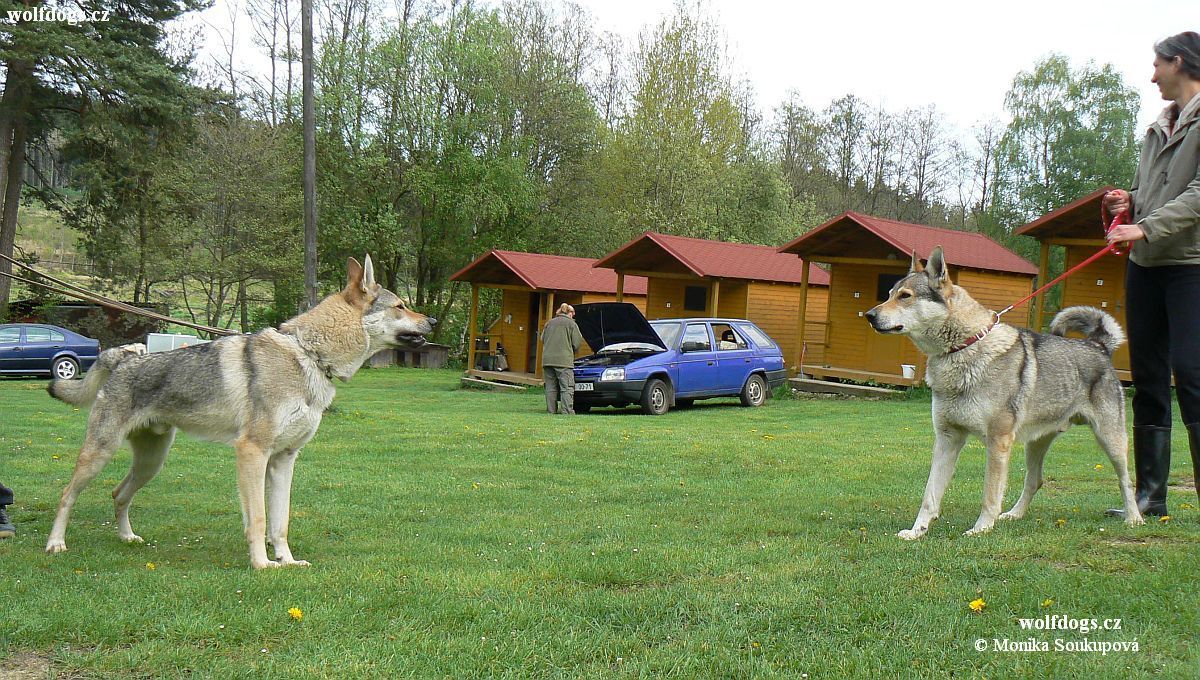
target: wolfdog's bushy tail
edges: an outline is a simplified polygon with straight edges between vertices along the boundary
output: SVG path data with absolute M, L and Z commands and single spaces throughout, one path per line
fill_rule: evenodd
M 1076 331 L 1084 334 L 1086 338 L 1099 343 L 1110 357 L 1126 339 L 1125 332 L 1111 315 L 1097 308 L 1089 306 L 1075 306 L 1061 310 L 1054 318 L 1051 324 L 1051 334 L 1063 336 L 1069 331 Z
M 97 360 L 81 380 L 72 380 L 54 379 L 49 383 L 48 392 L 52 397 L 76 406 L 91 405 L 95 400 L 98 393 L 114 369 L 125 360 L 147 353 L 145 345 L 137 343 L 117 347 L 103 351 Z

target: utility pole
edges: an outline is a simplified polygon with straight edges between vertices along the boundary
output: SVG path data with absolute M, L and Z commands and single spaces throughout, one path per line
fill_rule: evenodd
M 318 299 L 317 276 L 317 225 L 315 147 L 315 126 L 313 68 L 313 13 L 312 0 L 302 0 L 302 71 L 303 89 L 302 96 L 303 154 L 303 181 L 305 300 L 305 306 L 308 310 L 316 306 Z

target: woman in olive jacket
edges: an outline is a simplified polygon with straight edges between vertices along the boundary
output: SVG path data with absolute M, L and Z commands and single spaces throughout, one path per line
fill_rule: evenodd
M 1136 176 L 1131 191 L 1115 190 L 1105 195 L 1103 202 L 1112 215 L 1130 208 L 1133 223 L 1113 229 L 1108 238 L 1111 243 L 1132 243 L 1126 277 L 1126 316 L 1132 377 L 1136 392 L 1133 400 L 1136 494 L 1142 514 L 1167 515 L 1166 495 L 1170 464 L 1171 410 L 1171 373 L 1174 377 L 1181 415 L 1189 434 L 1194 472 L 1200 469 L 1200 173 L 1200 33 L 1185 32 L 1156 43 L 1152 82 L 1157 84 L 1164 100 L 1171 102 L 1146 132 Z

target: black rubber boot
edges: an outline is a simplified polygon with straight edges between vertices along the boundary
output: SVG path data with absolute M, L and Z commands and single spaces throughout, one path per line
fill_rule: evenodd
M 1189 436 L 1190 448 L 1194 480 L 1198 497 L 1200 497 L 1200 422 L 1186 425 Z
M 13 537 L 15 533 L 15 528 L 9 519 L 6 510 L 6 506 L 0 506 L 0 539 Z
M 1138 508 L 1142 515 L 1162 516 L 1167 514 L 1166 498 L 1170 464 L 1171 427 L 1155 426 L 1135 426 L 1133 435 L 1136 478 L 1135 483 L 1135 495 Z M 1124 509 L 1109 509 L 1106 514 L 1113 516 L 1124 516 Z M 1193 442 L 1193 450 L 1198 445 Z

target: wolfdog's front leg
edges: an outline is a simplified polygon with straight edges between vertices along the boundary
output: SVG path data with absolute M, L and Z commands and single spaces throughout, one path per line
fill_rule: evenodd
M 265 544 L 266 523 L 265 502 L 265 478 L 268 461 L 268 449 L 244 435 L 235 444 L 237 460 L 238 484 L 246 538 L 248 542 L 251 565 L 257 569 L 282 566 L 268 559 Z
M 896 535 L 905 540 L 913 540 L 921 537 L 927 532 L 930 525 L 939 515 L 942 498 L 947 487 L 954 474 L 957 459 L 966 441 L 967 433 L 955 428 L 941 427 L 936 429 L 931 468 L 924 496 L 920 510 L 912 528 L 901 531 Z
M 1010 425 L 989 433 L 987 440 L 987 459 L 984 482 L 984 494 L 981 513 L 974 527 L 963 534 L 967 536 L 973 536 L 985 533 L 992 529 L 1000 513 L 1007 481 L 1008 466 L 1015 437 Z
M 267 467 L 268 537 L 273 546 L 276 561 L 282 565 L 310 566 L 307 561 L 294 559 L 288 543 L 288 534 L 290 511 L 290 490 L 292 483 L 294 465 L 299 451 L 292 449 L 277 452 L 270 457 Z

